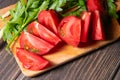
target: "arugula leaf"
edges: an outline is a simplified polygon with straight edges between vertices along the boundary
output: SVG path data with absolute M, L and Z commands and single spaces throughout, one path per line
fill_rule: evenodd
M 80 7 L 81 11 L 87 10 L 86 5 L 86 1 L 84 0 L 79 0 L 78 3 L 80 4 L 78 4 L 81 8 Z
M 32 5 L 31 4 L 30 8 L 37 8 L 39 5 L 39 1 L 37 0 L 35 1 L 34 1 Z
M 75 4 L 75 7 L 72 7 L 72 8 L 76 9 L 74 11 L 71 11 L 64 14 L 61 14 L 64 18 L 65 16 L 74 15 L 74 16 L 78 16 L 79 17 L 82 11 L 84 11 L 88 9 L 86 8 L 85 0 L 78 0 L 78 2 Z M 70 8 L 71 8 L 71 7 Z
M 34 1 L 35 0 L 30 0 L 27 2 L 26 9 L 27 9 L 31 6 Z
M 55 9 L 57 7 L 58 1 L 59 0 L 57 0 L 54 2 L 53 3 L 50 7 L 49 9 Z
M 49 9 L 53 9 L 58 12 L 64 12 L 76 6 L 78 6 L 78 0 L 51 0 L 51 3 L 49 4 L 51 4 L 49 8 Z
M 27 24 L 36 19 L 38 17 L 36 17 L 40 10 L 42 10 L 47 9 L 49 4 L 49 0 L 43 0 L 43 2 L 41 2 L 42 0 L 33 1 L 35 0 L 28 0 L 28 3 L 26 4 L 25 5 L 23 1 L 25 0 L 20 0 L 17 4 L 16 8 L 10 11 L 11 13 L 11 18 L 5 26 L 3 33 L 3 37 L 4 41 L 8 41 L 7 49 L 8 47 L 9 49 L 9 47 L 13 41 L 14 41 L 16 37 L 20 35 L 21 31 L 27 26 Z
M 67 1 L 66 4 L 61 8 L 63 8 L 63 12 L 66 12 L 70 10 L 70 9 L 75 7 L 78 6 L 78 0 L 65 0 Z
M 118 16 L 116 12 L 116 5 L 113 3 L 116 1 L 112 0 L 107 0 L 108 9 L 108 13 L 111 17 L 116 18 L 118 18 Z
M 54 1 L 51 5 L 49 9 L 53 9 L 57 11 L 58 12 L 59 12 L 63 11 L 62 7 L 65 6 L 66 2 L 67 4 L 67 0 L 58 0 Z

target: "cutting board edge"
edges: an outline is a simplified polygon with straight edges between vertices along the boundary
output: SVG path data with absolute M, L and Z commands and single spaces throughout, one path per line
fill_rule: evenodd
M 80 54 L 80 55 L 73 58 L 65 61 L 65 62 L 62 63 L 54 66 L 48 69 L 41 71 L 43 72 L 39 71 L 38 71 L 33 74 L 31 74 L 25 73 L 26 72 L 22 69 L 24 68 L 20 66 L 22 66 L 21 63 L 20 64 L 18 60 L 15 56 L 14 54 L 14 56 L 18 64 L 21 69 L 22 72 L 25 76 L 32 77 L 39 75 L 45 72 L 57 67 L 71 61 L 74 59 L 75 59 L 86 54 L 96 50 L 107 45 L 112 43 L 116 41 L 117 40 L 119 39 L 117 37 L 116 39 L 109 42 L 103 45 L 99 46 L 99 47 L 92 50 L 88 52 L 86 52 L 82 54 Z M 14 5 L 12 5 L 12 8 L 3 8 L 7 11 L 8 9 L 12 9 Z M 10 6 L 9 5 L 9 7 L 10 7 Z
M 23 74 L 28 77 L 33 77 L 38 76 L 46 72 L 51 71 L 51 70 L 63 65 L 68 63 L 69 62 L 74 61 L 76 59 L 80 59 L 78 58 L 82 57 L 86 55 L 90 55 L 87 53 L 90 53 L 100 49 L 101 48 L 105 47 L 117 41 L 120 37 L 119 37 L 115 39 L 110 41 L 105 44 L 98 47 L 93 50 L 91 50 L 82 54 L 80 54 L 80 55 L 65 61 L 63 63 L 56 65 L 44 70 L 41 71 L 43 72 L 39 71 L 38 71 L 34 74 L 29 74 L 23 71 L 23 67 L 21 67 L 21 63 L 18 62 L 16 63 L 19 63 L 19 66 Z M 18 61 L 16 57 L 15 56 L 16 61 Z M 30 71 L 30 70 L 29 69 L 29 71 Z

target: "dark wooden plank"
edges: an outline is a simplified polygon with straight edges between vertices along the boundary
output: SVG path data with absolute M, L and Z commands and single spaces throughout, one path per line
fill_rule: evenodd
M 0 62 L 1 66 L 0 67 L 0 77 L 1 79 L 0 80 L 2 79 L 3 80 L 11 80 L 9 79 L 14 80 L 12 79 L 16 78 L 16 75 L 17 77 L 20 72 L 21 72 L 13 56 L 9 54 L 3 49 L 2 53 L 1 51 L 0 54 L 3 54 L 2 55 L 2 56 Z M 9 75 L 10 75 L 10 76 L 9 77 Z M 0 56 L 1 56 L 1 55 L 0 55 Z
M 0 0 L 0 9 L 8 6 L 9 5 L 16 3 L 18 0 Z
M 114 72 L 115 67 L 117 67 L 116 64 L 117 66 L 120 61 L 120 56 L 119 52 L 120 52 L 119 48 L 120 46 L 117 44 L 120 44 L 120 41 L 117 42 L 100 50 L 92 53 L 88 55 L 81 57 L 79 58 L 81 59 L 77 59 L 71 62 L 57 68 L 51 71 L 37 77 L 31 79 L 36 80 L 42 79 L 49 80 L 78 80 L 80 79 L 85 80 L 95 80 L 99 79 L 102 80 L 106 79 L 113 80 L 108 78 L 110 77 L 112 72 Z M 5 79 L 10 80 L 9 78 L 12 77 L 12 79 L 11 80 L 13 79 L 14 74 L 10 74 L 13 73 L 17 70 L 15 70 L 12 68 L 14 70 L 10 72 L 9 71 L 8 72 L 6 76 L 4 76 L 3 80 Z M 30 78 L 25 77 L 22 73 L 19 77 L 19 75 L 16 76 L 18 76 L 17 80 L 28 80 L 32 78 Z M 13 67 L 14 65 L 11 66 L 10 62 L 5 64 L 9 66 Z M 13 64 L 15 63 L 16 67 L 17 65 L 14 60 L 14 59 L 12 60 Z M 10 54 L 4 53 L 5 54 L 9 55 Z M 6 73 L 7 71 L 5 71 L 3 72 Z M 8 68 L 7 70 L 10 70 L 9 69 L 9 67 Z M 19 74 L 19 70 L 18 73 Z
M 120 45 L 117 44 L 120 44 L 120 41 L 117 42 L 113 44 L 96 51 L 89 54 L 85 56 L 79 58 L 73 61 L 59 67 L 55 68 L 55 69 L 45 73 L 37 77 L 33 78 L 28 78 L 24 76 L 24 79 L 22 76 L 22 80 L 113 80 L 113 75 L 117 73 L 115 73 L 116 68 L 118 68 L 118 66 L 120 63 L 120 48 L 119 50 Z
M 119 69 L 114 79 L 115 80 L 120 80 L 120 66 L 119 64 Z

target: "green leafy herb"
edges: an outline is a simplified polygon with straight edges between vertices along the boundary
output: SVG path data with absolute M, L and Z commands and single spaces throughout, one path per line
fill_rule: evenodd
M 0 19 L 2 19 L 2 15 L 0 13 Z
M 62 7 L 66 5 L 67 1 L 68 0 L 58 0 L 54 1 L 51 5 L 49 9 L 54 9 L 58 12 L 59 12 L 63 11 Z
M 118 18 L 118 16 L 116 12 L 116 5 L 114 4 L 114 0 L 107 0 L 108 10 L 109 15 L 114 18 Z
M 78 0 L 78 2 L 73 6 L 75 7 L 71 7 L 75 9 L 74 11 L 71 11 L 64 14 L 60 14 L 64 17 L 70 15 L 78 16 L 79 17 L 81 12 L 87 10 L 86 7 L 85 0 Z
M 5 41 L 9 41 L 8 42 L 7 48 L 9 48 L 9 47 L 14 40 L 20 35 L 21 31 L 22 31 L 26 28 L 28 24 L 34 20 L 38 19 L 37 18 L 37 14 L 38 16 L 39 11 L 43 10 L 52 9 L 58 12 L 60 12 L 58 13 L 62 15 L 60 16 L 66 17 L 64 16 L 72 15 L 79 16 L 81 12 L 86 10 L 86 1 L 88 0 L 27 0 L 27 3 L 24 2 L 24 0 L 19 0 L 15 8 L 11 10 L 10 9 L 11 18 L 7 23 L 3 29 L 2 33 L 4 34 L 2 36 Z M 107 0 L 108 6 L 108 11 L 110 15 L 111 16 L 117 18 L 118 18 L 118 15 L 116 13 L 116 7 L 114 3 L 114 0 Z M 73 9 L 75 10 L 68 12 L 69 10 Z M 0 16 L 1 18 L 3 17 L 1 16 Z
M 27 26 L 27 24 L 36 19 L 38 17 L 36 17 L 40 10 L 42 10 L 47 9 L 49 4 L 49 0 L 44 0 L 42 3 L 41 0 L 33 1 L 35 0 L 28 0 L 28 3 L 26 4 L 24 4 L 23 0 L 20 0 L 17 4 L 16 8 L 10 11 L 11 13 L 11 18 L 7 24 L 6 25 L 3 32 L 3 38 L 5 41 L 9 41 L 8 42 L 7 48 L 9 48 L 9 47 L 13 41 L 14 41 L 16 37 L 20 35 L 21 31 Z M 37 5 L 35 5 L 36 3 Z M 40 5 L 38 5 L 39 3 Z M 41 4 L 40 3 L 41 1 Z

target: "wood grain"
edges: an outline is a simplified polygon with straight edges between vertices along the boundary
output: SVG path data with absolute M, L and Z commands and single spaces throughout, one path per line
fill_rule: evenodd
M 11 46 L 11 50 L 20 68 L 24 75 L 29 77 L 33 77 L 42 73 L 46 71 L 48 71 L 48 70 L 60 65 L 65 63 L 82 55 L 87 54 L 87 53 L 97 49 L 103 46 L 115 41 L 116 40 L 120 37 L 120 28 L 118 22 L 114 19 L 113 18 L 111 25 L 112 33 L 111 31 L 108 35 L 112 36 L 112 39 L 111 40 L 99 41 L 95 42 L 95 43 L 90 45 L 90 44 L 85 47 L 73 47 L 69 45 L 65 45 L 67 44 L 61 46 L 61 44 L 57 49 L 57 51 L 53 51 L 48 54 L 42 56 L 53 64 L 53 66 L 51 67 L 43 70 L 35 71 L 29 70 L 24 68 L 22 65 L 22 64 L 18 59 L 16 55 L 16 47 L 20 47 L 19 44 L 19 38 L 13 42 L 13 44 Z M 12 6 L 8 6 L 10 7 L 5 8 L 0 11 L 4 12 L 5 12 L 5 11 L 10 9 L 14 7 Z M 0 24 L 2 24 L 1 22 Z
M 114 80 L 119 80 L 120 78 L 120 66 L 117 70 L 119 71 L 115 74 L 115 76 Z
M 38 76 L 39 77 L 31 78 L 25 77 L 21 72 L 15 60 L 12 56 L 7 53 L 6 52 L 4 49 L 1 51 L 0 52 L 3 61 L 1 62 L 0 62 L 2 65 L 0 69 L 2 72 L 0 70 L 0 76 L 1 80 L 113 80 L 114 74 L 117 74 L 114 72 L 119 66 L 117 65 L 120 65 L 120 48 L 119 50 L 120 45 L 117 44 L 120 44 L 120 38 L 118 41 L 114 43 L 109 45 L 109 46 L 104 47 L 99 50 L 92 52 L 89 54 L 78 58 L 73 61 L 70 62 L 54 69 L 54 70 L 49 71 L 43 74 Z
M 104 47 L 96 51 L 92 52 L 91 52 L 87 55 L 80 57 L 76 59 L 75 60 L 61 66 L 56 68 L 55 69 L 45 73 L 37 77 L 33 78 L 28 78 L 23 75 L 17 65 L 14 58 L 5 51 L 3 47 L 0 51 L 0 79 L 3 80 L 113 80 L 114 74 L 116 73 L 116 69 L 118 69 L 120 62 L 120 49 L 119 51 L 120 45 L 120 39 L 114 43 L 109 45 L 109 46 Z

